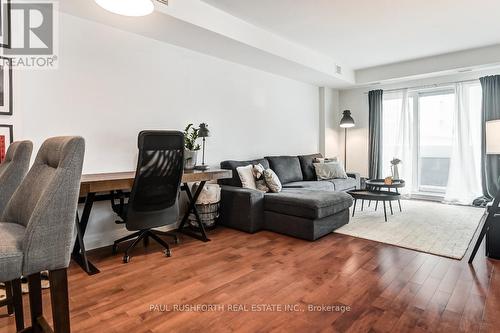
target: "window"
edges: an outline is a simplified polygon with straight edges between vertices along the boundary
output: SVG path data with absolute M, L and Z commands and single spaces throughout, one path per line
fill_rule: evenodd
M 383 145 L 382 149 L 383 177 L 392 175 L 391 165 L 390 161 L 394 158 L 401 159 L 400 174 L 407 184 L 406 192 L 412 194 L 421 194 L 444 197 L 449 181 L 450 167 L 454 150 L 457 145 L 457 139 L 460 135 L 460 145 L 464 145 L 464 134 L 467 139 L 468 151 L 474 152 L 470 158 L 474 160 L 477 170 L 480 170 L 480 148 L 481 106 L 482 92 L 479 83 L 475 82 L 454 86 L 424 89 L 406 90 L 384 92 L 382 124 L 382 137 Z M 461 119 L 457 119 L 459 108 L 466 108 L 468 117 L 465 129 L 457 125 Z M 461 90 L 457 92 L 459 86 Z
M 418 125 L 416 129 L 418 134 L 417 158 L 418 172 L 418 192 L 429 192 L 444 193 L 448 182 L 448 176 L 452 151 L 453 132 L 453 128 L 455 105 L 455 95 L 454 90 L 439 91 L 418 93 Z

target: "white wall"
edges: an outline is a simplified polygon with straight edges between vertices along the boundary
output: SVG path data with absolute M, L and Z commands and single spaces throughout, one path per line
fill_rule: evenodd
M 340 110 L 350 109 L 356 124 L 355 128 L 349 129 L 347 143 L 347 170 L 353 172 L 359 172 L 363 177 L 368 177 L 368 125 L 369 119 L 368 96 L 367 91 L 375 89 L 396 89 L 408 87 L 415 87 L 452 82 L 463 80 L 475 79 L 487 75 L 500 74 L 500 69 L 493 69 L 484 71 L 452 75 L 404 82 L 345 90 L 340 90 Z M 344 140 L 341 134 L 341 149 L 343 155 Z
M 338 90 L 325 87 L 321 87 L 319 91 L 320 99 L 319 105 L 320 119 L 320 152 L 326 157 L 331 157 L 340 156 L 341 151 L 340 148 L 340 139 L 341 129 L 339 126 L 341 116 L 339 94 Z
M 62 14 L 60 20 L 60 60 L 58 70 L 20 71 L 15 72 L 16 88 L 16 139 L 26 138 L 34 141 L 36 150 L 45 138 L 58 135 L 82 135 L 86 140 L 85 173 L 134 170 L 137 156 L 136 137 L 141 129 L 182 129 L 189 121 L 196 124 L 207 122 L 212 134 L 207 143 L 207 162 L 216 167 L 221 160 L 254 158 L 275 154 L 297 154 L 318 152 L 319 146 L 319 100 L 317 87 L 242 66 L 68 15 Z M 93 212 L 86 240 L 88 247 L 105 246 L 124 232 L 123 226 L 116 226 L 108 204 L 101 203 Z

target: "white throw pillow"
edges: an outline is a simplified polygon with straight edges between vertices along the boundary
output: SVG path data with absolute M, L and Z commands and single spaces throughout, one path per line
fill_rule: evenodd
M 276 193 L 281 192 L 282 188 L 282 185 L 278 177 L 274 171 L 270 169 L 266 169 L 263 173 L 265 181 L 268 187 L 271 191 L 272 192 Z
M 316 173 L 318 180 L 343 179 L 347 179 L 348 177 L 343 167 L 340 163 L 336 162 L 331 162 L 327 163 L 313 163 Z
M 253 165 L 246 165 L 248 166 L 238 167 L 237 166 L 236 170 L 241 181 L 243 189 L 244 188 L 254 189 L 256 190 L 257 189 L 253 171 Z

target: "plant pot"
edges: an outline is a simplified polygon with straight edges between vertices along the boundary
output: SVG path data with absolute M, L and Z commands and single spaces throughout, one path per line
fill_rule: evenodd
M 188 170 L 192 170 L 196 167 L 197 161 L 197 157 L 198 151 L 185 150 L 184 155 L 184 169 Z

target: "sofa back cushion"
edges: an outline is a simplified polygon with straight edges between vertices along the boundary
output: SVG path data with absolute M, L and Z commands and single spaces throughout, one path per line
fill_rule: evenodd
M 269 162 L 265 159 L 256 159 L 258 160 L 240 161 L 228 160 L 220 163 L 221 169 L 225 169 L 232 170 L 232 178 L 219 180 L 219 184 L 222 185 L 242 187 L 242 184 L 237 171 L 236 168 L 242 166 L 261 164 L 265 169 L 269 169 Z
M 273 156 L 271 157 L 264 157 L 269 161 L 269 165 L 271 169 L 275 172 L 282 184 L 286 184 L 292 182 L 303 181 L 303 176 L 298 156 Z
M 315 154 L 305 155 L 298 156 L 303 176 L 303 180 L 306 181 L 312 181 L 317 180 L 315 169 L 313 164 L 316 158 L 323 158 L 322 154 L 318 153 Z

